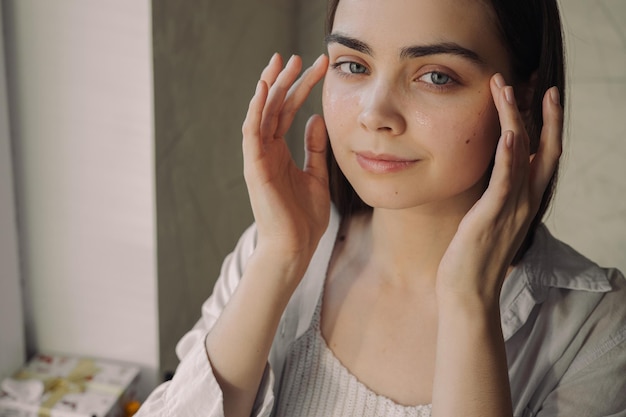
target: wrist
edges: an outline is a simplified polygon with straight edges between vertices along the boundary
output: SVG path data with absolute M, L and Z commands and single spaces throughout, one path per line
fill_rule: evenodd
M 293 227 L 275 226 L 270 229 L 263 227 L 257 223 L 257 238 L 255 250 L 263 251 L 265 253 L 272 256 L 278 261 L 291 264 L 300 262 L 308 263 L 312 257 L 325 230 L 325 227 L 320 231 L 314 231 L 301 227 Z
M 487 294 L 466 292 L 444 292 L 446 293 L 437 292 L 437 301 L 438 311 L 440 319 L 465 320 L 476 320 L 482 317 L 490 320 L 496 318 L 498 323 L 500 314 L 499 296 L 499 292 Z
M 268 277 L 270 281 L 275 281 L 280 287 L 292 291 L 297 287 L 308 267 L 313 255 L 313 251 L 291 251 L 277 245 L 262 244 L 256 247 L 251 257 L 247 268 L 252 266 L 258 271 L 263 271 L 264 276 Z
M 438 276 L 437 280 L 436 295 L 440 312 L 451 311 L 464 311 L 476 314 L 493 314 L 493 312 L 499 312 L 500 295 L 505 274 L 499 274 L 495 275 L 484 272 L 483 273 L 468 275 L 456 275 L 454 279 L 449 279 L 448 276 Z M 498 277 L 502 275 L 503 279 Z

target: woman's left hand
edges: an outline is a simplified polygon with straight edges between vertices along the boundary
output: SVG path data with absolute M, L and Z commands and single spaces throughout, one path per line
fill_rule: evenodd
M 506 85 L 502 75 L 496 73 L 489 82 L 503 131 L 496 149 L 495 163 L 488 187 L 482 196 L 464 217 L 440 264 L 437 279 L 437 294 L 440 299 L 449 295 L 466 297 L 493 307 L 498 306 L 500 292 L 504 278 L 515 254 L 526 236 L 531 222 L 538 210 L 545 190 L 557 166 L 562 149 L 563 112 L 561 108 L 558 89 L 554 86 L 546 92 L 543 99 L 543 124 L 538 151 L 534 155 L 530 155 L 528 136 L 511 87 Z
M 499 115 L 502 132 L 496 151 L 495 162 L 488 187 L 481 197 L 463 218 L 441 261 L 437 274 L 438 328 L 433 395 L 433 416 L 512 416 L 512 410 L 506 352 L 500 320 L 499 298 L 505 276 L 514 256 L 524 239 L 534 216 L 538 211 L 544 192 L 557 166 L 561 152 L 563 115 L 557 89 L 553 87 L 546 92 L 543 99 L 543 124 L 538 151 L 530 156 L 529 138 L 515 100 L 512 87 L 506 86 L 501 75 L 497 74 L 491 78 L 490 86 Z

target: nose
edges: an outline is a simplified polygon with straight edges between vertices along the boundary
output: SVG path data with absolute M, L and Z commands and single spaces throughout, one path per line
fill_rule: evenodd
M 402 112 L 402 107 L 399 98 L 399 94 L 390 83 L 379 82 L 375 84 L 370 85 L 370 89 L 364 94 L 361 104 L 361 110 L 358 117 L 358 121 L 364 129 L 375 132 L 384 132 L 393 135 L 398 135 L 403 133 L 406 128 L 406 121 Z

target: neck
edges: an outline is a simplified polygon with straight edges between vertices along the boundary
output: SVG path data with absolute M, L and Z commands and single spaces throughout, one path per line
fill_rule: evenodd
M 371 219 L 371 241 L 372 255 L 371 260 L 384 279 L 395 285 L 408 286 L 434 290 L 437 271 L 442 258 L 457 230 L 459 224 L 469 207 L 452 210 L 446 210 L 439 207 L 421 207 L 405 210 L 374 209 Z

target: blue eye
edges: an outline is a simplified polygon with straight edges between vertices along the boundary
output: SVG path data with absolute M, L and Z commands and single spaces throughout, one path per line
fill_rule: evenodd
M 431 71 L 423 74 L 417 80 L 423 83 L 428 87 L 439 90 L 444 90 L 452 87 L 457 83 L 455 79 L 443 72 L 435 71 Z
M 366 67 L 360 64 L 354 62 L 350 62 L 349 65 L 349 69 L 351 73 L 360 74 L 364 73 L 367 71 Z
M 339 69 L 342 73 L 349 74 L 365 74 L 368 72 L 367 68 L 363 65 L 356 62 L 338 62 L 333 65 L 333 67 Z
M 438 72 L 431 72 L 430 74 L 429 72 L 431 82 L 436 85 L 443 85 L 447 84 L 451 80 L 449 76 L 445 74 Z

